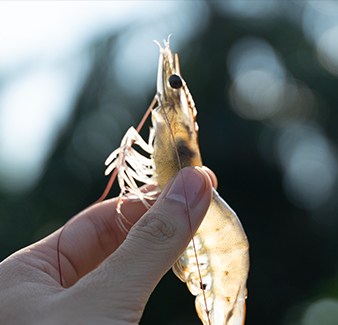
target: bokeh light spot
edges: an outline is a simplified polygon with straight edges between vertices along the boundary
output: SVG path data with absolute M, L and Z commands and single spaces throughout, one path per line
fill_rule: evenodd
M 235 43 L 230 49 L 227 60 L 228 69 L 233 80 L 229 93 L 232 109 L 240 116 L 247 119 L 260 120 L 271 118 L 278 113 L 283 106 L 285 94 L 285 73 L 284 68 L 275 52 L 269 44 L 261 39 L 253 37 L 246 37 Z
M 334 299 L 322 299 L 315 302 L 309 306 L 304 315 L 302 325 L 336 325 L 338 320 L 338 300 Z
M 286 128 L 282 131 L 277 144 L 278 158 L 284 170 L 284 187 L 286 195 L 294 204 L 303 208 L 310 209 L 317 208 L 328 200 L 332 194 L 337 179 L 338 169 L 338 164 L 336 150 L 326 137 L 322 133 L 317 125 L 305 124 L 295 124 L 293 127 Z
M 278 112 L 282 105 L 284 94 L 284 83 L 273 75 L 263 70 L 250 70 L 236 78 L 231 89 L 230 95 L 232 102 L 232 107 L 240 116 L 248 119 L 259 120 L 270 118 Z
M 325 69 L 335 76 L 338 76 L 338 54 L 337 56 L 338 50 L 338 25 L 329 29 L 322 35 L 317 45 L 317 56 L 319 61 Z

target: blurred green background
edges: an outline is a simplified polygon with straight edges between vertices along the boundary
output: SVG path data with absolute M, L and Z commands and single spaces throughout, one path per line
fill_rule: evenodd
M 220 194 L 238 214 L 249 238 L 251 263 L 248 285 L 246 325 L 319 325 L 338 324 L 338 158 L 337 154 L 338 136 L 338 1 L 232 1 L 71 2 L 33 3 L 1 3 L 0 81 L 0 259 L 43 237 L 64 224 L 68 219 L 100 197 L 108 179 L 104 175 L 104 161 L 111 151 L 119 146 L 122 136 L 131 125 L 136 126 L 155 94 L 158 48 L 153 39 L 160 41 L 172 33 L 171 49 L 179 54 L 182 74 L 194 98 L 198 112 L 200 146 L 204 164 L 212 169 L 218 177 Z M 183 284 L 170 271 L 162 280 L 147 305 L 141 324 L 200 324 L 194 309 L 194 299 Z M 39 25 L 35 26 L 34 13 L 39 12 Z M 115 185 L 110 196 L 116 196 L 120 191 Z M 148 126 L 141 133 L 147 139 Z M 23 59 L 17 58 L 22 52 L 27 54 Z

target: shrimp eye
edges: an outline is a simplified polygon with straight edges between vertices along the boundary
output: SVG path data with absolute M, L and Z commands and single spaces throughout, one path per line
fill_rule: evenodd
M 171 87 L 175 89 L 177 89 L 181 88 L 183 84 L 182 81 L 181 77 L 176 74 L 172 74 L 169 78 L 168 80 Z

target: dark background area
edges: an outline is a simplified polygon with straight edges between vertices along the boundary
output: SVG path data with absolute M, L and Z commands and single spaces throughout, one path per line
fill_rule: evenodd
M 337 78 L 318 61 L 315 45 L 306 38 L 300 24 L 285 13 L 292 12 L 300 17 L 304 7 L 290 3 L 272 17 L 241 17 L 220 12 L 218 3 L 208 2 L 208 18 L 203 31 L 195 35 L 181 47 L 171 49 L 179 54 L 182 74 L 187 83 L 198 109 L 199 138 L 203 162 L 216 173 L 219 183 L 218 191 L 239 216 L 249 239 L 251 263 L 248 284 L 246 325 L 297 324 L 315 324 L 312 307 L 323 301 L 326 315 L 331 315 L 324 302 L 338 302 L 338 280 L 337 271 L 338 253 L 337 182 L 335 173 L 329 174 L 332 185 L 325 193 L 310 182 L 308 186 L 318 190 L 313 196 L 297 192 L 287 181 L 288 173 L 280 153 L 280 141 L 287 130 L 317 129 L 331 149 L 333 165 L 337 166 L 336 150 L 338 137 Z M 4 258 L 13 252 L 43 237 L 61 226 L 72 216 L 97 199 L 101 194 L 108 179 L 104 177 L 104 161 L 111 151 L 117 147 L 125 131 L 132 125 L 136 126 L 155 94 L 156 74 L 153 85 L 143 96 L 142 101 L 119 85 L 119 78 L 112 64 L 118 55 L 115 50 L 117 42 L 135 29 L 136 24 L 96 40 L 87 51 L 92 58 L 91 71 L 79 94 L 71 115 L 59 136 L 38 183 L 30 191 L 15 195 L 0 191 L 0 257 Z M 236 95 L 236 81 L 230 67 L 229 53 L 235 51 L 233 47 L 239 40 L 246 40 L 249 48 L 251 38 L 268 43 L 283 64 L 284 73 L 299 92 L 301 99 L 286 109 L 275 109 L 277 113 L 256 117 L 241 113 Z M 140 324 L 200 324 L 194 309 L 194 299 L 183 284 L 169 271 L 154 291 Z M 313 110 L 292 114 L 311 99 Z M 286 90 L 278 102 L 287 103 L 294 94 Z M 110 196 L 118 196 L 119 190 L 115 184 Z M 322 176 L 319 169 L 312 169 L 319 181 Z M 313 152 L 315 162 L 325 157 Z M 143 137 L 147 140 L 148 126 L 142 130 Z M 260 96 L 268 96 L 270 91 L 267 87 Z M 322 193 L 324 197 L 317 202 L 315 198 Z M 338 324 L 329 318 L 329 322 L 320 324 Z M 249 106 L 254 111 L 254 100 Z M 153 46 L 150 41 L 143 46 Z M 285 150 L 285 156 L 293 154 Z

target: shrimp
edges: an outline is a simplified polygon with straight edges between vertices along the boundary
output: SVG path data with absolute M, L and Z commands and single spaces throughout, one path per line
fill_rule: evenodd
M 105 163 L 107 167 L 106 174 L 117 168 L 119 185 L 123 194 L 127 190 L 137 195 L 147 207 L 146 198 L 155 198 L 175 173 L 187 166 L 203 166 L 198 144 L 198 126 L 195 120 L 197 113 L 193 99 L 184 80 L 181 76 L 177 54 L 173 58 L 168 39 L 164 44 L 164 49 L 159 43 L 160 51 L 157 80 L 157 97 L 158 106 L 151 109 L 152 129 L 151 127 L 148 143 L 143 140 L 136 130 L 132 127 L 128 130 L 122 141 L 121 146 L 108 157 Z M 173 271 L 178 278 L 187 284 L 188 288 L 192 294 L 197 296 L 195 302 L 197 313 L 203 324 L 208 325 L 243 325 L 245 318 L 245 302 L 247 294 L 246 285 L 249 267 L 248 240 L 240 222 L 235 213 L 213 188 L 211 204 L 204 219 L 197 232 L 183 254 L 173 266 Z M 146 195 L 141 192 L 135 180 L 143 183 L 156 185 L 156 190 Z M 122 230 L 128 231 L 124 224 L 128 221 L 123 215 L 118 204 L 119 224 Z M 133 148 L 132 143 L 139 146 L 151 156 L 145 158 Z

